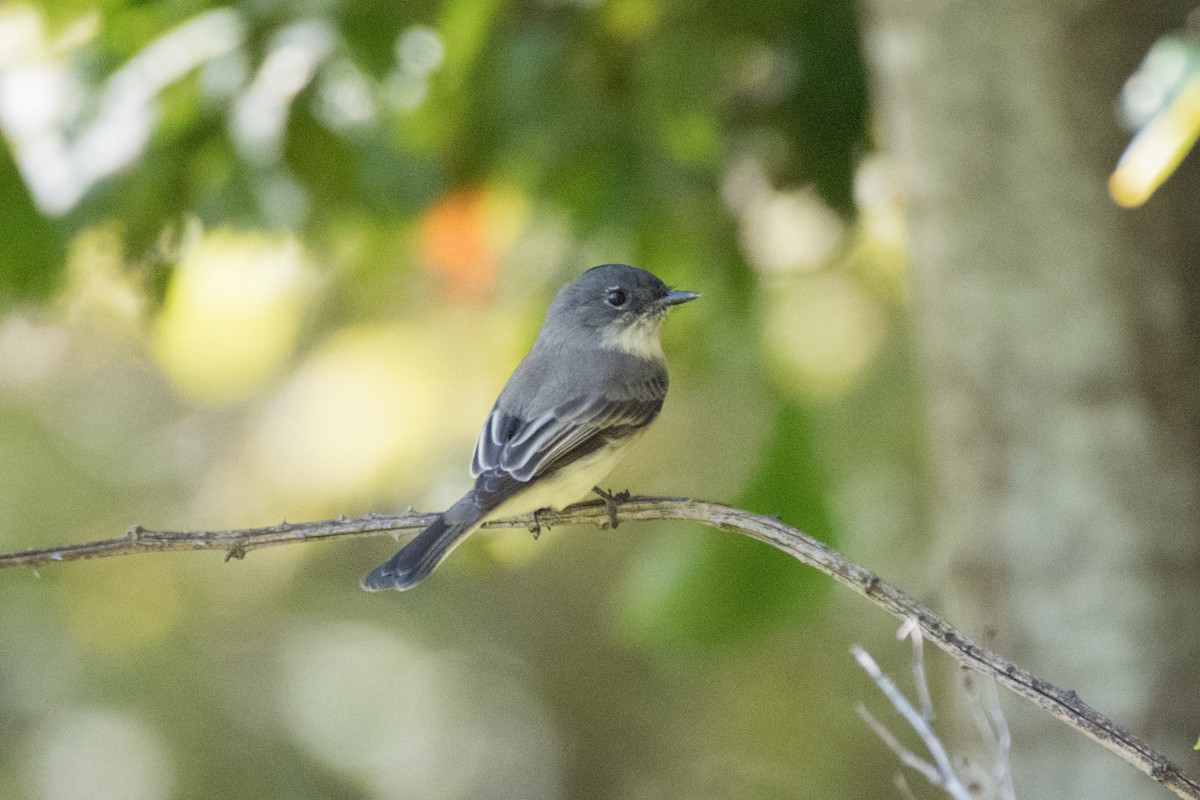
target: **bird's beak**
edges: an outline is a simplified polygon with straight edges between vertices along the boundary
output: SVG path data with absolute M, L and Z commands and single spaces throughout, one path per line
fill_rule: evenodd
M 667 307 L 684 303 L 700 298 L 701 294 L 696 292 L 672 290 L 659 301 L 663 307 Z

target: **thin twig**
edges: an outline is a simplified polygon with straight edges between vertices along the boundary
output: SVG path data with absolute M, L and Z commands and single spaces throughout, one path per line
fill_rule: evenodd
M 983 681 L 967 680 L 965 684 L 971 698 L 970 706 L 975 723 L 985 743 L 992 753 L 993 761 L 990 778 L 993 783 L 993 795 L 1000 800 L 1015 800 L 1016 796 L 1012 779 L 1009 757 L 1011 749 L 1011 736 L 1001 706 L 994 681 Z
M 874 716 L 863 704 L 859 703 L 856 708 L 857 714 L 889 749 L 897 756 L 901 763 L 922 774 L 928 782 L 936 786 L 941 786 L 941 777 L 936 766 L 918 756 L 902 744 L 890 730 L 880 722 Z
M 912 645 L 912 669 L 913 681 L 920 706 L 921 715 L 927 722 L 931 722 L 934 716 L 932 698 L 928 685 L 923 656 L 923 636 L 917 620 L 909 618 L 902 624 L 897 633 L 897 639 L 910 638 Z
M 970 793 L 955 772 L 948 753 L 928 722 L 864 649 L 856 645 L 850 648 L 857 662 L 868 674 L 925 745 L 934 761 L 934 771 L 922 773 L 933 785 L 942 789 L 955 800 L 972 800 Z
M 894 784 L 902 796 L 907 800 L 918 800 L 909 785 L 903 773 L 898 772 L 894 777 Z
M 1082 701 L 1074 691 L 1060 689 L 974 642 L 933 612 L 875 574 L 818 541 L 775 518 L 709 502 L 676 498 L 635 497 L 620 505 L 621 521 L 672 520 L 692 521 L 748 536 L 776 547 L 829 576 L 901 620 L 915 618 L 925 636 L 966 667 L 987 676 L 1081 732 L 1183 798 L 1200 800 L 1200 783 L 1148 745 Z M 422 528 L 435 516 L 408 512 L 404 514 L 304 523 L 284 523 L 266 528 L 207 532 L 154 532 L 135 526 L 123 537 L 98 542 L 0 555 L 0 568 L 24 566 L 34 568 L 57 561 L 172 550 L 219 550 L 236 559 L 257 548 L 288 543 L 368 536 Z M 544 527 L 569 524 L 605 525 L 609 518 L 604 502 L 588 502 L 557 512 L 539 512 L 537 522 Z M 485 528 L 531 528 L 535 522 L 532 514 L 488 523 Z
M 994 774 L 998 781 L 998 795 L 1001 800 L 1016 800 L 1016 793 L 1012 777 L 1010 758 L 1012 739 L 999 699 L 995 683 L 989 680 L 984 690 L 987 696 L 985 702 L 989 718 L 996 733 L 996 745 L 994 764 Z

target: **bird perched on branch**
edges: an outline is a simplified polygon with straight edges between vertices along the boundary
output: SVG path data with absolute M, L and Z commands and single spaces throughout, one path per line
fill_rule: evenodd
M 671 289 L 652 273 L 626 265 L 608 264 L 592 268 L 560 290 L 549 309 L 539 336 L 500 394 L 479 435 L 471 468 L 475 486 L 384 564 L 367 574 L 362 585 L 366 590 L 409 589 L 431 573 L 459 542 L 489 519 L 565 507 L 596 491 L 613 507 L 616 498 L 596 488 L 627 449 L 659 415 L 668 387 L 668 376 L 660 339 L 661 324 L 669 307 L 696 299 L 699 293 Z

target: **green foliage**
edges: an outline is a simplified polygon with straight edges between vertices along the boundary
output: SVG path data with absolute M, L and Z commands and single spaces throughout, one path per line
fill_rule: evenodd
M 280 160 L 250 161 L 228 134 L 237 92 L 202 89 L 204 66 L 175 82 L 151 101 L 156 120 L 150 144 L 129 168 L 101 181 L 56 227 L 35 215 L 8 156 L 2 161 L 4 206 L 16 224 L 7 225 L 0 288 L 10 297 L 41 297 L 55 285 L 65 243 L 79 230 L 114 215 L 127 226 L 130 255 L 143 256 L 162 230 L 197 212 L 208 226 L 231 224 L 273 228 L 285 221 L 317 243 L 349 212 L 394 225 L 410 217 L 448 188 L 497 180 L 516 183 L 536 200 L 562 205 L 582 230 L 620 226 L 636 232 L 653 231 L 655 217 L 721 216 L 715 192 L 721 164 L 740 150 L 761 152 L 779 182 L 811 182 L 835 206 L 848 210 L 855 158 L 864 137 L 865 92 L 852 4 L 763 2 L 741 5 L 625 0 L 594 8 L 454 0 L 443 5 L 355 3 L 346 6 L 253 4 L 233 7 L 244 21 L 246 37 L 233 53 L 213 62 L 242 64 L 241 90 L 260 69 L 279 35 L 297 22 L 328 24 L 333 46 L 311 81 L 290 106 Z M 98 35 L 71 58 L 87 92 L 78 123 L 86 123 L 105 103 L 104 81 L 138 52 L 206 6 L 197 2 L 108 3 L 100 13 Z M 444 63 L 429 75 L 427 99 L 410 109 L 389 107 L 387 98 L 396 88 L 396 36 L 415 24 L 432 25 L 445 43 Z M 339 64 L 361 76 L 378 112 L 368 121 L 335 129 L 313 113 Z M 294 177 L 303 211 L 271 209 L 270 188 Z M 54 3 L 52 24 L 62 28 L 76 16 Z
M 800 615 L 811 615 L 830 585 L 813 570 L 799 568 L 793 558 L 767 545 L 705 529 L 687 537 L 674 530 L 642 552 L 627 579 L 619 608 L 624 631 L 644 646 L 694 655 L 717 655 Z M 734 505 L 764 513 L 780 512 L 789 524 L 802 524 L 809 533 L 835 546 L 826 503 L 828 485 L 817 466 L 811 421 L 803 408 L 783 403 L 755 478 Z
M 0 140 L 0 206 L 3 210 L 4 222 L 0 226 L 0 304 L 7 300 L 45 300 L 57 286 L 60 272 L 65 266 L 65 244 L 54 224 L 39 214 L 12 159 L 10 150 Z

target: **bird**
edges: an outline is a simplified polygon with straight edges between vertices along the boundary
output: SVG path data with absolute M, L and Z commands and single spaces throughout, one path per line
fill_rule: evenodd
M 668 390 L 668 374 L 660 336 L 662 323 L 669 308 L 698 298 L 700 293 L 672 289 L 651 272 L 624 264 L 605 264 L 593 267 L 560 289 L 548 310 L 537 339 L 508 380 L 485 421 L 477 441 L 470 470 L 475 485 L 386 562 L 367 574 L 361 585 L 368 591 L 411 589 L 430 574 L 466 536 L 491 519 L 563 508 L 596 492 L 606 499 L 614 523 L 616 497 L 597 488 L 620 458 L 658 416 Z

